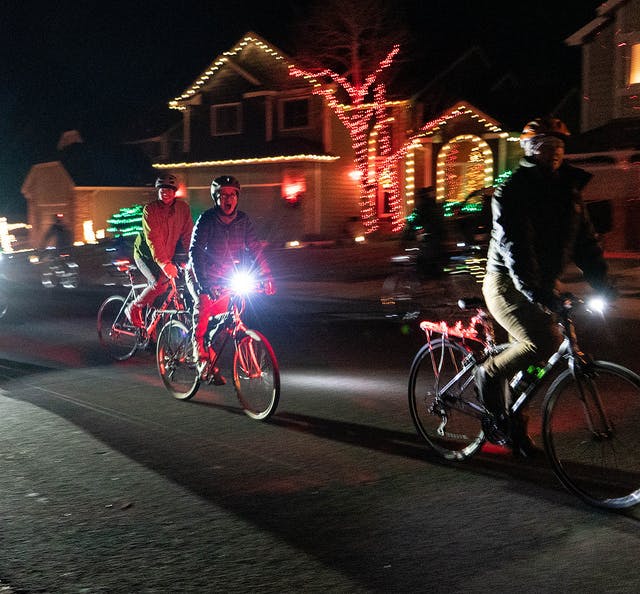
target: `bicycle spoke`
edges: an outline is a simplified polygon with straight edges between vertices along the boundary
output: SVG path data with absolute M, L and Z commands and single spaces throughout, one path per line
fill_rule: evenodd
M 112 296 L 105 300 L 98 311 L 97 322 L 97 330 L 100 343 L 107 351 L 111 357 L 117 360 L 124 360 L 132 357 L 139 345 L 137 329 L 131 325 L 124 312 L 126 300 L 121 296 Z
M 545 402 L 544 421 L 545 448 L 560 479 L 567 488 L 592 505 L 608 508 L 625 508 L 640 502 L 640 462 L 637 456 L 640 446 L 640 378 L 630 371 L 611 363 L 597 362 L 587 376 L 578 371 L 576 379 L 567 371 L 554 383 Z
M 273 350 L 264 336 L 254 331 L 248 331 L 237 344 L 233 362 L 234 384 L 238 398 L 246 414 L 255 419 L 264 420 L 274 413 L 278 403 L 280 387 L 279 371 Z
M 469 352 L 458 344 L 442 340 L 436 340 L 422 347 L 414 359 L 410 373 L 408 399 L 413 422 L 418 432 L 425 440 L 431 449 L 446 459 L 459 460 L 469 457 L 480 448 L 484 440 L 479 409 L 469 371 L 458 376 L 463 368 L 462 362 Z
M 162 329 L 158 338 L 156 353 L 156 359 L 158 371 L 165 387 L 175 398 L 186 400 L 191 398 L 197 392 L 200 382 L 195 362 L 193 358 L 190 332 L 180 321 L 174 320 L 167 323 Z

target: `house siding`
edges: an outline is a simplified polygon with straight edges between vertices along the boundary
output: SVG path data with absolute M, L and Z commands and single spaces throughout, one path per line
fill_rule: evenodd
M 614 66 L 613 62 L 614 52 L 612 48 L 614 44 L 613 29 L 608 27 L 598 36 L 597 41 L 584 45 L 583 56 L 587 69 L 583 92 L 586 109 L 582 123 L 582 132 L 604 125 L 614 117 L 613 109 L 614 101 Z
M 591 173 L 593 177 L 586 187 L 583 193 L 585 202 L 592 202 L 611 199 L 613 216 L 612 230 L 602 237 L 602 242 L 606 250 L 615 251 L 640 250 L 640 195 L 637 190 L 640 186 L 640 164 L 630 162 L 631 153 L 625 151 L 605 153 L 614 162 L 603 164 L 591 164 L 587 161 L 595 156 L 590 154 L 578 155 L 568 155 L 567 160 Z

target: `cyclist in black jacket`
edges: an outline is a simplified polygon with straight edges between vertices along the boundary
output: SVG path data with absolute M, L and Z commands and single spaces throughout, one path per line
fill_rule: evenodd
M 565 124 L 557 118 L 537 118 L 524 127 L 520 140 L 525 155 L 513 175 L 495 191 L 492 203 L 493 221 L 487 260 L 487 271 L 483 285 L 483 293 L 488 309 L 496 321 L 508 332 L 513 343 L 510 347 L 477 369 L 476 382 L 479 396 L 496 417 L 500 426 L 511 434 L 515 454 L 527 455 L 533 452 L 532 443 L 527 434 L 525 417 L 508 418 L 509 394 L 505 384 L 515 373 L 531 364 L 546 360 L 559 344 L 560 336 L 552 316 L 558 305 L 556 283 L 567 265 L 572 261 L 581 269 L 587 281 L 597 290 L 611 292 L 607 276 L 607 266 L 580 193 L 591 177 L 587 172 L 563 162 L 565 142 L 569 132 Z

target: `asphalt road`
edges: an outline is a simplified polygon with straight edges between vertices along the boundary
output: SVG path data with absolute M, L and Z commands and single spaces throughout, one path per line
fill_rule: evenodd
M 241 413 L 231 387 L 204 387 L 192 402 L 177 402 L 164 391 L 154 367 L 153 353 L 142 352 L 126 363 L 111 363 L 96 341 L 94 315 L 103 292 L 23 292 L 0 328 L 0 462 L 4 477 L 0 487 L 0 582 L 19 592 L 484 592 L 491 590 L 530 592 L 638 592 L 639 510 L 619 515 L 588 508 L 562 489 L 544 460 L 520 463 L 505 452 L 490 447 L 466 463 L 450 467 L 432 458 L 413 431 L 406 404 L 406 381 L 411 358 L 422 341 L 415 322 L 389 321 L 374 301 L 361 296 L 372 293 L 379 280 L 368 278 L 337 287 L 349 258 L 317 252 L 318 266 L 289 263 L 278 298 L 256 304 L 250 319 L 272 339 L 282 370 L 282 398 L 276 416 L 268 423 L 254 422 Z M 638 319 L 628 316 L 584 322 L 588 345 L 637 365 Z M 297 268 L 309 271 L 310 285 L 293 292 Z

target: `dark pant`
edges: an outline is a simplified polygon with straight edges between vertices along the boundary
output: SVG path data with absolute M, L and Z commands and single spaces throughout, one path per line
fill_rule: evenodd
M 530 365 L 546 360 L 557 348 L 560 342 L 560 334 L 552 316 L 544 312 L 539 306 L 528 301 L 524 295 L 516 289 L 509 275 L 504 273 L 488 272 L 483 281 L 483 293 L 487 308 L 497 323 L 507 331 L 512 344 L 500 354 L 487 360 L 484 364 L 488 377 L 510 380 L 517 372 Z M 505 406 L 509 406 L 511 402 L 505 402 Z M 510 399 L 508 394 L 504 397 Z

